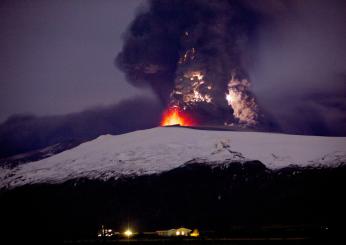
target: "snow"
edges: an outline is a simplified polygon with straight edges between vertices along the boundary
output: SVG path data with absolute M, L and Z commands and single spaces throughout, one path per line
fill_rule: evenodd
M 276 169 L 292 165 L 306 166 L 310 165 L 325 166 L 332 166 L 346 162 L 346 137 L 325 137 L 290 135 L 269 133 L 251 132 L 219 131 L 202 130 L 174 127 L 159 127 L 151 129 L 133 132 L 117 136 L 105 135 L 74 148 L 42 160 L 21 165 L 13 169 L 0 169 L 0 187 L 13 187 L 28 184 L 48 182 L 49 183 L 61 183 L 71 179 L 83 177 L 94 179 L 106 179 L 124 176 L 160 173 L 178 167 L 191 160 L 198 159 L 202 162 L 217 164 L 226 161 L 238 161 L 259 160 L 269 168 Z

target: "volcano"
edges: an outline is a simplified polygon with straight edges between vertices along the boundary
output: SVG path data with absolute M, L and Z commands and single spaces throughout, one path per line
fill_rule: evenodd
M 236 162 L 259 161 L 271 169 L 278 169 L 293 165 L 304 167 L 309 166 L 337 166 L 346 162 L 346 137 L 325 137 L 290 135 L 269 133 L 203 130 L 180 127 L 160 127 L 116 136 L 110 135 L 103 135 L 94 140 L 82 144 L 74 148 L 39 161 L 23 164 L 13 168 L 3 168 L 0 172 L 0 187 L 14 187 L 28 184 L 41 183 L 62 183 L 72 179 L 82 178 L 108 180 L 125 176 L 137 176 L 162 173 L 179 167 L 191 161 L 216 165 L 228 162 Z

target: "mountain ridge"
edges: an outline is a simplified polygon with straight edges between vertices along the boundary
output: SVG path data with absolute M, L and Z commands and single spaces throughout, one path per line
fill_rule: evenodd
M 26 184 L 43 183 L 62 183 L 71 179 L 85 178 L 106 180 L 132 175 L 137 176 L 161 173 L 176 168 L 196 159 L 201 163 L 218 164 L 225 162 L 240 162 L 259 161 L 270 169 L 278 169 L 292 165 L 303 167 L 310 167 L 338 166 L 346 163 L 346 137 L 330 137 L 289 135 L 273 133 L 199 130 L 180 127 L 160 127 L 151 129 L 137 131 L 121 135 L 103 135 L 94 140 L 86 142 L 78 146 L 45 159 L 20 165 L 13 168 L 2 168 L 0 175 L 0 188 L 10 188 Z

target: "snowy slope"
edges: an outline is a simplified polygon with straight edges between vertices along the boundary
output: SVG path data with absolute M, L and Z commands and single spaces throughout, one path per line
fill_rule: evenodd
M 12 187 L 26 184 L 43 182 L 58 183 L 71 179 L 85 177 L 93 179 L 97 178 L 106 179 L 129 175 L 137 175 L 158 173 L 178 167 L 191 160 L 196 159 L 201 162 L 207 162 L 215 164 L 221 163 L 226 160 L 242 162 L 250 160 L 259 160 L 271 169 L 280 168 L 293 164 L 301 166 L 314 165 L 330 166 L 346 163 L 346 137 L 326 137 L 290 135 L 266 133 L 201 130 L 173 127 L 165 128 L 161 127 L 116 136 L 105 135 L 72 149 L 42 160 L 21 165 L 13 169 L 0 168 L 0 187 Z

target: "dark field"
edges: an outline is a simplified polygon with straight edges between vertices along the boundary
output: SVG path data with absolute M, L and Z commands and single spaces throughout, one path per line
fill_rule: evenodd
M 249 162 L 245 164 L 226 164 L 218 167 L 195 163 L 191 163 L 163 174 L 112 180 L 105 182 L 101 181 L 81 179 L 59 184 L 44 184 L 25 186 L 10 190 L 0 190 L 0 240 L 9 241 L 30 241 L 47 243 L 94 244 L 104 243 L 161 244 L 323 244 L 336 244 L 344 238 L 346 214 L 345 188 L 346 184 L 346 168 L 342 166 L 335 168 L 306 168 L 292 167 L 274 171 L 268 169 L 259 162 Z M 137 236 L 127 240 L 97 240 L 97 233 L 102 224 L 116 231 L 123 231 L 128 224 L 135 232 L 154 231 L 182 227 L 199 230 L 201 235 L 199 239 L 180 240 L 174 239 L 161 239 L 154 237 Z

